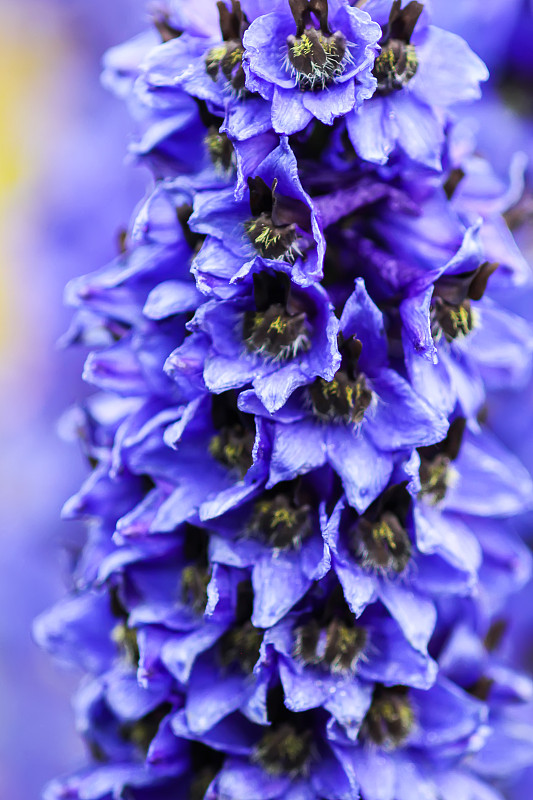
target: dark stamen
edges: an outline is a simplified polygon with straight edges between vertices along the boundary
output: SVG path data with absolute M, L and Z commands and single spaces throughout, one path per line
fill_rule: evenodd
M 145 757 L 151 744 L 159 729 L 161 723 L 165 717 L 169 714 L 172 709 L 172 705 L 166 701 L 152 711 L 133 723 L 122 726 L 121 731 L 122 738 L 135 744 Z
M 375 689 L 371 705 L 362 724 L 359 736 L 364 740 L 370 741 L 377 745 L 390 749 L 396 748 L 404 743 L 413 729 L 414 721 L 414 713 L 408 698 L 406 689 L 400 686 L 388 688 L 378 685 Z
M 493 262 L 484 262 L 476 270 L 456 275 L 446 275 L 439 278 L 435 285 L 431 311 L 432 335 L 437 341 L 443 334 L 449 342 L 457 338 L 467 335 L 475 328 L 477 318 L 470 302 L 482 299 L 487 287 L 488 280 L 499 265 Z
M 198 742 L 192 741 L 190 745 L 191 774 L 193 776 L 190 783 L 188 797 L 185 793 L 186 800 L 203 800 L 208 788 L 222 767 L 224 760 L 223 754 L 204 745 Z
M 431 312 L 431 330 L 433 338 L 437 341 L 443 334 L 448 342 L 450 342 L 467 335 L 473 331 L 475 326 L 475 316 L 469 300 L 465 300 L 458 306 L 450 304 L 438 297 L 433 300 Z
M 160 35 L 163 42 L 165 43 L 181 36 L 183 31 L 173 26 L 170 22 L 169 16 L 166 13 L 162 12 L 156 14 L 153 21 L 156 28 Z
M 207 590 L 211 577 L 210 570 L 204 566 L 194 565 L 189 565 L 182 570 L 181 577 L 181 589 L 183 602 L 192 607 L 193 611 L 199 615 L 204 614 L 207 604 Z
M 460 168 L 453 168 L 450 172 L 446 180 L 443 185 L 443 188 L 448 200 L 451 200 L 456 190 L 461 182 L 465 176 L 465 172 Z
M 253 415 L 241 413 L 237 407 L 235 391 L 228 391 L 212 397 L 212 415 L 214 427 L 219 431 L 211 439 L 209 445 L 209 452 L 217 461 L 230 470 L 234 470 L 243 478 L 253 462 L 253 449 L 255 441 L 255 424 Z
M 267 700 L 268 718 L 271 725 L 257 746 L 253 758 L 269 773 L 273 775 L 285 775 L 294 778 L 307 774 L 313 754 L 313 735 L 311 727 L 312 717 L 309 712 L 295 713 L 288 711 L 284 703 L 284 697 L 282 687 L 278 686 L 269 691 Z
M 221 74 L 236 93 L 242 93 L 245 88 L 245 75 L 242 63 L 243 51 L 242 38 L 248 26 L 248 22 L 242 10 L 238 0 L 231 0 L 232 8 L 231 12 L 222 0 L 217 3 L 219 12 L 220 26 L 223 42 L 210 49 L 205 60 L 207 74 L 215 81 Z
M 137 669 L 140 657 L 136 631 L 134 628 L 129 628 L 125 623 L 120 623 L 113 628 L 111 635 L 111 639 L 115 642 L 125 662 Z
M 421 485 L 420 495 L 430 497 L 434 503 L 442 502 L 450 485 L 451 475 L 451 463 L 458 457 L 466 425 L 466 419 L 461 416 L 452 421 L 446 438 L 438 444 L 418 449 L 421 459 L 420 470 L 419 470 Z
M 383 96 L 402 89 L 415 75 L 418 67 L 418 60 L 414 46 L 410 44 L 411 37 L 423 9 L 423 5 L 413 0 L 402 9 L 400 0 L 393 1 L 386 32 L 380 43 L 382 50 L 375 62 L 373 73 L 378 82 L 377 91 Z
M 220 641 L 219 647 L 220 661 L 223 667 L 238 666 L 246 673 L 251 674 L 255 665 L 259 658 L 260 648 L 263 638 L 263 631 L 254 627 L 249 620 L 237 627 L 234 627 L 224 635 Z
M 243 315 L 243 338 L 248 350 L 259 353 L 277 360 L 283 360 L 296 356 L 299 352 L 309 349 L 310 344 L 306 313 L 291 295 L 291 287 L 289 277 L 282 273 L 277 273 L 273 276 L 267 273 L 255 273 L 254 278 L 254 295 L 256 310 L 248 310 Z
M 406 529 L 407 520 L 411 505 L 411 497 L 404 482 L 390 487 L 377 499 L 357 521 L 349 533 L 351 550 L 362 562 L 366 568 L 379 571 L 400 573 L 404 571 L 410 559 L 412 551 L 412 544 Z
M 263 539 L 273 548 L 286 549 L 299 547 L 312 533 L 311 507 L 300 494 L 298 490 L 299 486 L 298 482 L 284 485 L 280 484 L 274 489 L 266 492 L 260 500 L 255 504 L 248 528 L 250 533 Z
M 297 629 L 295 643 L 295 656 L 300 658 L 305 664 L 321 665 L 336 673 L 353 672 L 367 644 L 367 632 L 362 628 L 355 626 L 352 620 L 346 621 L 339 619 L 333 619 L 326 627 L 321 629 L 317 621 L 313 620 Z
M 218 170 L 224 173 L 228 173 L 234 170 L 234 149 L 231 141 L 227 135 L 223 133 L 219 133 L 217 129 L 213 127 L 209 131 L 204 140 L 205 145 L 209 154 L 212 163 Z
M 274 260 L 282 260 L 293 263 L 298 253 L 295 247 L 297 236 L 295 221 L 289 222 L 278 213 L 279 199 L 274 192 L 278 181 L 274 181 L 270 189 L 260 177 L 248 178 L 248 185 L 250 192 L 250 207 L 253 218 L 244 222 L 244 227 L 249 240 L 261 256 Z
M 362 345 L 360 341 L 352 337 L 341 343 L 341 350 L 343 357 L 341 368 L 335 375 L 331 382 L 318 377 L 309 388 L 309 394 L 313 411 L 316 416 L 326 421 L 341 421 L 346 423 L 357 424 L 363 420 L 366 411 L 371 404 L 373 395 L 371 390 L 368 386 L 364 374 L 358 372 L 357 364 L 362 350 Z

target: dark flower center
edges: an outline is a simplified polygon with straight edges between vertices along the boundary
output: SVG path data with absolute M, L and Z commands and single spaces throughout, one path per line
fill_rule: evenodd
M 271 275 L 267 273 L 256 273 L 254 277 L 254 297 L 256 310 L 247 310 L 243 316 L 243 338 L 248 350 L 278 360 L 284 360 L 295 356 L 300 352 L 309 349 L 310 345 L 307 317 L 301 306 L 291 295 L 291 286 L 289 278 L 281 272 Z
M 328 23 L 328 0 L 291 0 L 290 4 L 297 28 L 296 35 L 290 35 L 287 39 L 287 48 L 286 65 L 302 91 L 313 91 L 326 88 L 339 75 L 344 71 L 344 61 L 352 57 L 346 54 L 346 39 L 341 32 L 331 33 Z M 315 28 L 315 19 L 319 26 Z
M 429 497 L 435 505 L 444 499 L 453 479 L 454 474 L 452 462 L 458 457 L 467 421 L 461 416 L 452 421 L 446 438 L 438 444 L 418 449 L 421 461 L 419 471 L 421 486 L 420 495 Z
M 186 526 L 183 553 L 185 559 L 190 563 L 182 570 L 180 588 L 181 600 L 192 608 L 195 613 L 203 614 L 207 604 L 207 589 L 211 576 L 208 558 L 208 537 L 204 530 L 195 526 L 187 524 Z
M 445 497 L 450 485 L 450 459 L 444 454 L 440 454 L 430 461 L 421 459 L 420 472 L 421 487 L 420 494 L 423 496 L 430 496 L 432 500 L 435 504 L 441 502 Z
M 469 299 L 467 299 L 459 305 L 454 305 L 447 302 L 440 297 L 436 297 L 433 302 L 431 313 L 432 329 L 432 335 L 437 341 L 443 334 L 448 342 L 452 342 L 456 339 L 466 336 L 474 330 L 476 323 L 475 315 Z
M 209 452 L 218 462 L 230 470 L 235 470 L 242 478 L 253 464 L 253 449 L 255 441 L 255 428 L 252 415 L 240 414 L 237 408 L 234 393 L 227 392 L 212 398 L 212 414 L 215 427 L 219 430 L 211 439 L 209 443 Z
M 192 607 L 193 611 L 198 614 L 203 614 L 207 605 L 207 590 L 211 577 L 210 571 L 207 567 L 196 565 L 189 565 L 183 569 L 181 576 L 181 589 L 183 602 Z
M 172 709 L 172 704 L 165 702 L 140 719 L 130 724 L 126 724 L 121 727 L 121 734 L 122 738 L 133 743 L 146 756 L 151 743 L 157 733 L 162 720 L 169 714 Z
M 269 773 L 275 775 L 285 774 L 293 778 L 306 773 L 311 752 L 312 731 L 300 731 L 297 726 L 287 722 L 275 725 L 263 736 L 256 749 L 255 760 Z
M 218 171 L 225 173 L 233 172 L 234 167 L 234 150 L 231 141 L 227 135 L 223 133 L 219 133 L 216 128 L 212 128 L 205 137 L 204 142 L 212 163 Z
M 415 75 L 418 67 L 418 60 L 414 46 L 398 40 L 390 40 L 383 48 L 374 65 L 373 73 L 378 82 L 377 90 L 382 96 L 402 89 Z
M 136 630 L 127 626 L 125 623 L 119 623 L 113 629 L 111 633 L 111 638 L 116 644 L 124 660 L 131 666 L 137 668 L 140 657 Z
M 246 221 L 244 226 L 247 236 L 258 253 L 265 258 L 287 261 L 291 264 L 295 259 L 296 253 L 294 249 L 297 236 L 295 224 L 281 225 L 275 225 L 269 213 L 262 213 L 259 217 Z
M 229 469 L 235 469 L 243 477 L 251 466 L 253 462 L 252 454 L 255 437 L 255 433 L 239 425 L 229 428 L 225 428 L 213 436 L 209 445 L 209 450 L 212 456 L 220 463 Z
M 406 691 L 403 687 L 395 687 L 387 688 L 379 685 L 375 689 L 371 705 L 361 726 L 360 737 L 377 745 L 389 749 L 393 749 L 403 744 L 413 729 L 414 721 L 414 713 Z
M 339 338 L 339 346 L 342 356 L 341 367 L 330 382 L 318 377 L 309 388 L 309 395 L 313 412 L 319 418 L 329 422 L 339 421 L 348 424 L 359 424 L 363 419 L 366 411 L 372 403 L 373 394 L 367 383 L 365 375 L 358 370 L 358 363 L 362 350 L 362 343 L 353 337 L 344 340 L 341 334 Z
M 254 602 L 254 593 L 251 579 L 247 579 L 238 583 L 235 611 L 235 621 L 233 627 L 223 635 L 219 642 L 218 650 L 220 663 L 224 668 L 236 667 L 241 669 L 244 673 L 251 674 L 259 658 L 261 644 L 263 637 L 263 631 L 254 627 L 251 621 Z
M 295 654 L 306 664 L 321 665 L 336 673 L 353 672 L 367 644 L 367 634 L 366 630 L 341 619 L 332 619 L 324 629 L 314 620 L 296 629 Z
M 373 522 L 363 517 L 359 519 L 352 544 L 353 548 L 365 567 L 375 570 L 400 573 L 404 571 L 410 559 L 412 548 L 411 542 L 406 531 L 396 515 L 389 511 L 385 511 L 377 521 Z
M 394 0 L 385 33 L 380 42 L 381 52 L 375 62 L 373 72 L 377 80 L 377 93 L 384 95 L 401 90 L 416 74 L 418 67 L 418 60 L 415 48 L 410 42 L 414 29 L 423 10 L 423 5 L 413 0 L 402 9 L 402 0 Z
M 365 413 L 372 401 L 372 391 L 368 388 L 364 374 L 359 374 L 353 381 L 343 370 L 339 370 L 332 381 L 327 381 L 322 378 L 317 378 L 309 389 L 313 411 L 316 416 L 327 421 L 340 420 L 344 422 L 356 424 L 362 421 Z
M 274 179 L 270 187 L 259 177 L 249 177 L 248 181 L 250 208 L 252 217 L 244 223 L 244 231 L 256 251 L 264 258 L 283 261 L 293 264 L 297 256 L 304 257 L 306 235 L 311 229 L 310 209 L 302 200 L 277 194 L 276 189 L 278 181 Z
M 242 63 L 244 51 L 242 43 L 242 37 L 248 26 L 248 21 L 243 13 L 238 0 L 231 0 L 231 12 L 223 1 L 217 3 L 220 21 L 220 27 L 223 39 L 222 43 L 210 49 L 205 60 L 207 73 L 215 81 L 221 74 L 236 93 L 242 93 L 245 88 L 245 75 Z
M 298 496 L 289 491 L 281 491 L 277 490 L 265 493 L 264 497 L 256 503 L 249 524 L 249 531 L 254 535 L 261 537 L 273 548 L 286 549 L 299 547 L 312 533 L 312 522 L 310 508 L 306 503 L 298 502 Z
M 193 776 L 190 783 L 188 795 L 185 792 L 184 797 L 188 800 L 203 800 L 208 788 L 222 767 L 224 760 L 223 754 L 204 745 L 194 741 L 190 743 L 190 771 Z
M 263 638 L 263 631 L 254 627 L 249 619 L 241 625 L 234 627 L 223 636 L 220 642 L 219 651 L 219 656 L 221 664 L 225 667 L 229 667 L 235 665 L 239 666 L 245 673 L 251 674 L 255 665 L 259 659 L 260 649 Z
M 448 342 L 467 335 L 473 331 L 477 321 L 475 312 L 470 301 L 479 301 L 484 296 L 489 278 L 499 265 L 493 262 L 485 262 L 475 270 L 465 273 L 455 275 L 443 276 L 436 282 L 431 307 L 431 331 L 436 342 L 443 334 Z
M 292 75 L 296 79 L 301 90 L 306 91 L 314 91 L 324 89 L 334 81 L 336 77 L 344 73 L 344 66 L 343 62 L 346 54 L 346 39 L 342 33 L 337 32 L 332 35 L 325 35 L 319 30 L 312 28 L 307 30 L 300 36 L 290 35 L 287 40 L 287 62 Z
M 244 313 L 243 328 L 243 337 L 248 350 L 258 352 L 278 360 L 284 360 L 296 356 L 299 352 L 309 349 L 310 345 L 305 313 L 291 315 L 282 305 L 276 304 L 264 312 L 256 311 L 248 311 Z
M 206 57 L 206 70 L 209 76 L 215 81 L 221 73 L 236 92 L 243 91 L 245 84 L 245 75 L 242 63 L 242 59 L 244 50 L 240 42 L 233 41 L 229 42 L 225 42 L 210 49 Z

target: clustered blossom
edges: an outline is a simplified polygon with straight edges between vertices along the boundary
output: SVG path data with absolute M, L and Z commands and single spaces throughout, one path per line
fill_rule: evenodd
M 502 218 L 514 201 L 513 186 L 500 183 L 452 112 L 455 103 L 477 98 L 487 69 L 460 37 L 431 26 L 427 7 L 414 0 L 274 0 L 171 0 L 153 8 L 153 29 L 108 53 L 103 80 L 127 102 L 138 127 L 130 152 L 153 172 L 154 183 L 135 213 L 115 262 L 68 285 L 67 298 L 78 310 L 67 338 L 90 348 L 83 376 L 98 390 L 67 418 L 93 470 L 65 509 L 65 516 L 87 521 L 87 541 L 74 561 L 72 594 L 37 621 L 36 634 L 44 646 L 88 673 L 75 699 L 76 721 L 94 759 L 90 768 L 48 786 L 46 800 L 353 800 L 494 800 L 501 795 L 489 784 L 533 760 L 532 730 L 512 715 L 533 693 L 531 682 L 506 663 L 502 649 L 507 601 L 529 578 L 530 560 L 509 519 L 530 507 L 533 485 L 527 471 L 484 424 L 488 389 L 520 387 L 528 379 L 533 355 L 533 332 L 525 321 L 499 306 L 499 293 L 526 284 L 530 275 Z

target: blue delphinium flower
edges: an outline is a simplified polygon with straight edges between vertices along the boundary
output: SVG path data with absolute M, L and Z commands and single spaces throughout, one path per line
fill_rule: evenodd
M 67 339 L 90 346 L 84 377 L 99 390 L 68 418 L 93 471 L 63 513 L 88 521 L 87 541 L 73 563 L 73 595 L 37 621 L 36 634 L 44 646 L 90 673 L 76 699 L 77 721 L 94 758 L 107 763 L 50 785 L 48 798 L 153 798 L 289 800 L 395 800 L 497 797 L 485 781 L 505 774 L 505 756 L 491 762 L 495 749 L 517 748 L 511 770 L 533 757 L 507 707 L 528 700 L 530 684 L 507 664 L 495 633 L 512 594 L 527 582 L 531 561 L 507 519 L 532 506 L 532 482 L 526 470 L 484 425 L 487 390 L 499 383 L 517 390 L 531 370 L 533 338 L 527 322 L 499 307 L 499 292 L 528 282 L 529 274 L 503 217 L 521 184 L 514 172 L 507 187 L 480 157 L 461 125 L 453 126 L 447 107 L 476 97 L 487 70 L 460 37 L 429 27 L 426 8 L 416 1 L 280 0 L 273 6 L 260 0 L 205 0 L 152 6 L 153 31 L 107 56 L 105 81 L 126 99 L 140 127 L 130 151 L 151 168 L 156 181 L 135 213 L 116 262 L 71 284 L 67 296 L 78 311 Z
M 246 86 L 250 91 L 257 92 L 272 103 L 272 126 L 276 132 L 290 134 L 300 131 L 314 118 L 329 126 L 338 117 L 346 114 L 372 95 L 377 83 L 372 71 L 381 30 L 366 11 L 352 6 L 345 0 L 291 0 L 279 0 L 269 13 L 256 17 L 243 37 L 244 50 L 243 65 L 246 76 Z

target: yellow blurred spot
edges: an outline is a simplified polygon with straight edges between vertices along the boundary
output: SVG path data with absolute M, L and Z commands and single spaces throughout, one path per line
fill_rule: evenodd
M 31 280 L 29 244 L 37 224 L 38 206 L 46 200 L 41 184 L 41 193 L 36 192 L 50 158 L 52 140 L 60 122 L 60 109 L 64 102 L 59 93 L 64 88 L 67 48 L 51 4 L 47 4 L 43 22 L 42 8 L 26 0 L 19 5 L 0 0 L 2 23 L 0 30 L 0 377 L 28 348 L 38 334 L 31 324 Z M 39 264 L 32 264 L 31 269 L 36 271 Z

